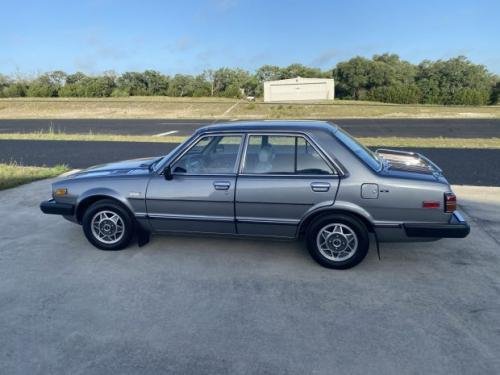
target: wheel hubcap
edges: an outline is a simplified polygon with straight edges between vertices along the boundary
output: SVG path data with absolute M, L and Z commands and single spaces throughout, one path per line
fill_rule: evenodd
M 351 228 L 344 224 L 338 223 L 333 223 L 325 226 L 318 232 L 317 239 L 317 246 L 321 254 L 329 260 L 338 261 L 343 261 L 348 259 L 354 255 L 357 249 L 358 241 L 356 234 Z
M 120 241 L 124 234 L 124 223 L 122 218 L 116 213 L 112 211 L 107 210 L 103 210 L 98 212 L 93 216 L 91 224 L 92 233 L 97 240 L 106 244 L 114 244 Z

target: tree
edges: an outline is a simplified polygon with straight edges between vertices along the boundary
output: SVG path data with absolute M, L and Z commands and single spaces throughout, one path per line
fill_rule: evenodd
M 321 70 L 317 68 L 313 68 L 305 66 L 301 64 L 292 64 L 282 69 L 281 70 L 281 79 L 286 79 L 298 77 L 311 78 L 322 78 L 325 74 L 321 72 Z
M 452 104 L 468 104 L 472 105 L 487 104 L 491 97 L 494 78 L 483 65 L 473 64 L 464 55 L 446 60 L 439 60 L 434 62 L 428 61 L 423 61 L 418 67 L 418 72 L 416 80 L 422 92 L 422 102 L 427 103 Z
M 127 92 L 132 96 L 136 96 L 147 95 L 148 92 L 147 87 L 147 83 L 146 78 L 143 73 L 137 72 L 124 72 L 117 80 L 117 86 L 118 88 Z
M 58 94 L 58 92 L 65 80 L 65 73 L 60 71 L 56 71 L 43 74 L 30 83 L 27 92 L 27 96 L 34 97 L 56 97 Z
M 151 70 L 146 70 L 143 74 L 144 79 L 146 86 L 146 91 L 148 95 L 166 95 L 168 90 L 169 80 L 167 76 L 163 75 L 157 71 Z
M 491 98 L 490 100 L 491 104 L 499 104 L 500 102 L 500 77 L 496 77 L 496 83 L 492 91 Z
M 214 96 L 215 87 L 214 78 L 215 73 L 213 69 L 208 69 L 203 72 L 203 78 L 210 86 L 210 96 Z
M 6 90 L 11 83 L 10 79 L 8 77 L 1 74 L 0 75 L 0 97 L 6 97 Z
M 194 81 L 194 77 L 190 75 L 176 74 L 170 81 L 169 87 L 167 92 L 169 96 L 179 97 L 188 96 L 192 96 L 194 91 L 195 86 Z
M 347 61 L 338 63 L 333 73 L 336 83 L 336 92 L 338 96 L 346 98 L 357 99 L 363 99 L 368 87 L 370 80 L 370 76 L 372 69 L 372 62 L 366 58 L 358 56 Z
M 220 68 L 214 72 L 214 94 L 218 96 L 231 97 L 240 97 L 240 90 L 243 86 L 244 82 L 248 80 L 250 76 L 248 72 L 244 70 L 240 69 Z
M 273 65 L 265 65 L 256 70 L 255 76 L 260 83 L 262 83 L 266 81 L 282 79 L 283 75 L 282 70 L 280 67 Z
M 213 96 L 213 87 L 212 83 L 207 80 L 206 77 L 205 73 L 195 76 L 193 82 L 193 94 L 191 94 L 195 97 L 198 97 Z
M 84 73 L 80 72 L 75 72 L 77 73 L 67 75 L 66 78 L 66 84 L 72 84 L 76 83 L 81 80 L 85 78 L 86 76 Z

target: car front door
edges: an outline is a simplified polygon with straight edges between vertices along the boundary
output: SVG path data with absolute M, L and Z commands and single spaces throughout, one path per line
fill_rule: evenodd
M 171 179 L 167 180 L 163 175 L 158 175 L 152 178 L 148 187 L 147 196 L 147 213 L 153 229 L 157 231 L 215 233 L 235 233 L 234 201 L 237 167 L 243 138 L 242 134 L 213 134 L 200 137 L 192 146 L 170 165 Z
M 251 235 L 285 237 L 294 237 L 299 223 L 306 212 L 320 206 L 333 204 L 339 184 L 339 179 L 333 167 L 313 144 L 302 135 L 284 135 L 250 134 L 246 142 L 245 152 L 240 173 L 238 177 L 235 205 L 237 228 L 238 234 Z

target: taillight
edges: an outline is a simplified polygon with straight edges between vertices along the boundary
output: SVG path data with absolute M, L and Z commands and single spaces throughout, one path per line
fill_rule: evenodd
M 457 208 L 457 199 L 454 193 L 445 193 L 444 196 L 444 204 L 445 212 L 450 213 L 454 212 Z
M 423 201 L 422 203 L 422 207 L 425 208 L 439 208 L 440 206 L 440 202 L 436 201 Z

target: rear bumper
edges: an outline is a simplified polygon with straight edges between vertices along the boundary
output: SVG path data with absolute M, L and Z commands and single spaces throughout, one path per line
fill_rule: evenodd
M 470 226 L 463 218 L 461 214 L 455 210 L 448 224 L 433 224 L 419 223 L 403 224 L 405 232 L 408 237 L 442 238 L 465 238 L 470 232 Z
M 52 200 L 44 201 L 40 204 L 40 208 L 43 213 L 48 214 L 53 214 L 67 216 L 72 216 L 74 212 L 74 205 L 66 203 L 57 203 L 54 199 L 50 199 Z

